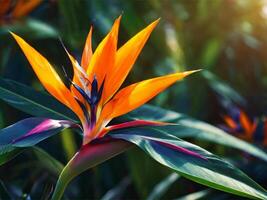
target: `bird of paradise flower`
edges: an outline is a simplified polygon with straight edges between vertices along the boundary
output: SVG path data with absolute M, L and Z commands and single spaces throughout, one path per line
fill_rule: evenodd
M 55 131 L 59 132 L 59 129 L 70 127 L 81 128 L 83 135 L 83 143 L 82 148 L 98 141 L 98 139 L 103 138 L 109 131 L 124 128 L 140 126 L 153 126 L 166 125 L 166 123 L 155 121 L 135 120 L 113 125 L 108 125 L 111 120 L 117 117 L 125 114 L 139 107 L 144 104 L 171 85 L 198 70 L 174 73 L 169 75 L 154 78 L 146 80 L 133 84 L 121 89 L 120 88 L 134 64 L 143 47 L 148 39 L 151 33 L 158 23 L 159 19 L 153 22 L 138 33 L 118 49 L 117 47 L 119 27 L 121 18 L 121 15 L 115 21 L 110 31 L 97 47 L 93 54 L 91 39 L 92 35 L 92 26 L 86 40 L 80 63 L 65 49 L 73 67 L 74 74 L 72 79 L 66 75 L 70 83 L 70 88 L 66 87 L 60 77 L 47 59 L 43 56 L 18 35 L 11 33 L 22 50 L 40 81 L 47 91 L 59 101 L 72 110 L 77 116 L 81 122 L 81 126 L 72 121 L 41 118 L 32 118 L 26 119 L 18 123 L 18 124 L 24 127 L 25 133 L 11 142 L 19 146 L 29 138 Z M 150 138 L 152 141 L 165 146 L 196 157 L 206 159 L 200 155 L 184 148 Z M 79 157 L 79 163 L 86 159 L 80 159 L 80 158 L 87 154 L 80 150 L 79 155 L 72 159 L 74 160 Z M 58 196 L 54 196 L 55 199 L 60 197 L 65 188 L 56 188 Z M 75 171 L 69 176 L 74 176 Z M 102 140 L 105 144 L 108 140 Z
M 53 200 L 61 199 L 68 184 L 72 179 L 86 170 L 99 164 L 125 151 L 134 144 L 142 149 L 160 163 L 175 170 L 188 178 L 205 185 L 243 196 L 249 196 L 261 198 L 266 197 L 265 190 L 256 184 L 239 170 L 203 149 L 197 146 L 182 140 L 176 136 L 171 134 L 172 128 L 179 128 L 173 124 L 169 124 L 156 121 L 136 120 L 139 116 L 132 118 L 128 116 L 120 124 L 110 125 L 111 120 L 127 113 L 141 106 L 175 82 L 197 71 L 187 71 L 150 79 L 120 89 L 122 84 L 125 80 L 140 52 L 159 20 L 153 22 L 134 36 L 121 47 L 117 49 L 118 34 L 121 17 L 117 17 L 110 31 L 97 47 L 93 54 L 91 44 L 92 28 L 90 29 L 83 52 L 80 63 L 66 50 L 68 56 L 73 66 L 74 73 L 73 78 L 67 77 L 71 87 L 66 86 L 47 59 L 39 53 L 18 35 L 11 33 L 21 48 L 27 58 L 40 81 L 49 93 L 75 113 L 80 120 L 80 125 L 73 118 L 65 117 L 61 121 L 62 113 L 56 116 L 57 120 L 39 117 L 27 118 L 1 130 L 0 139 L 0 164 L 11 159 L 26 147 L 30 147 L 66 128 L 72 127 L 82 129 L 83 141 L 81 147 L 77 152 L 63 168 L 58 179 L 52 198 Z M 26 103 L 22 97 L 10 98 L 6 95 L 6 90 L 2 90 L 5 100 L 16 104 L 18 108 L 25 105 L 31 109 L 30 105 L 34 105 L 39 98 L 46 98 L 53 102 L 50 97 L 45 94 L 39 94 L 34 102 Z M 46 110 L 46 106 L 40 105 L 38 109 Z M 50 116 L 51 108 L 49 105 L 49 113 L 45 112 Z M 162 127 L 155 128 L 155 126 L 171 125 Z M 151 126 L 149 127 L 136 127 L 138 126 Z M 61 106 L 54 101 L 55 105 Z M 15 84 L 20 88 L 19 84 Z
M 93 54 L 91 44 L 92 28 L 91 28 L 86 41 L 80 65 L 70 53 L 67 53 L 73 65 L 74 75 L 73 80 L 69 79 L 71 86 L 70 90 L 66 87 L 59 76 L 49 62 L 43 56 L 16 34 L 11 33 L 21 48 L 27 58 L 40 81 L 49 93 L 72 110 L 79 118 L 82 124 L 83 136 L 83 145 L 84 145 L 97 138 L 103 137 L 110 130 L 132 126 L 151 124 L 160 125 L 160 122 L 134 121 L 109 127 L 108 124 L 112 119 L 127 113 L 142 105 L 175 82 L 191 74 L 196 71 L 180 72 L 139 82 L 126 87 L 118 91 L 127 76 L 140 52 L 159 20 L 155 21 L 137 34 L 125 44 L 121 48 L 117 49 L 118 32 L 121 16 L 115 22 L 111 30 L 98 46 Z M 48 125 L 56 122 L 48 119 L 42 123 L 23 137 L 27 137 L 48 127 Z M 73 123 L 64 121 L 64 125 Z
M 249 142 L 253 143 L 257 143 L 266 146 L 267 144 L 267 123 L 266 119 L 262 119 L 254 117 L 252 120 L 247 113 L 243 110 L 234 105 L 229 106 L 228 104 L 227 109 L 228 114 L 227 115 L 223 115 L 223 119 L 225 123 L 225 124 L 220 125 L 221 128 L 225 130 L 225 131 L 234 135 L 237 137 Z
M 14 0 L 0 0 L 0 24 L 4 24 L 20 18 L 26 15 L 27 15 L 34 9 L 44 1 L 40 0 Z

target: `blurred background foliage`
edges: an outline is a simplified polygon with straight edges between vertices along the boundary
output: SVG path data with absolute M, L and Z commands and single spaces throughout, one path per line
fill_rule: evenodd
M 161 20 L 148 42 L 128 78 L 126 84 L 132 83 L 148 78 L 173 72 L 200 68 L 204 70 L 175 85 L 153 100 L 152 104 L 184 113 L 215 125 L 223 123 L 222 115 L 226 112 L 222 102 L 227 101 L 235 104 L 247 112 L 250 116 L 261 118 L 265 116 L 267 111 L 267 61 L 266 57 L 267 41 L 267 0 L 261 0 L 153 0 L 144 1 L 140 0 L 126 1 L 122 0 L 20 0 L 0 0 L 0 72 L 2 77 L 12 79 L 31 86 L 39 90 L 43 90 L 22 53 L 7 31 L 13 31 L 22 36 L 44 55 L 56 66 L 59 73 L 63 74 L 62 65 L 68 73 L 72 73 L 70 63 L 59 40 L 61 39 L 70 52 L 79 60 L 87 34 L 92 24 L 94 28 L 93 35 L 93 48 L 97 45 L 109 30 L 115 18 L 122 14 L 122 20 L 119 37 L 120 46 L 141 29 L 160 16 Z M 161 166 L 137 149 L 132 149 L 127 153 L 119 156 L 87 172 L 82 176 L 78 177 L 68 188 L 66 198 L 70 199 L 74 197 L 92 199 L 199 199 L 230 199 L 237 198 L 220 192 L 211 190 L 182 178 Z M 16 159 L 0 168 L 0 198 L 15 198 L 22 197 L 26 199 L 43 197 L 44 200 L 49 196 L 61 167 L 60 163 L 55 164 L 48 154 L 46 159 L 37 159 L 41 149 L 35 149 L 31 151 L 26 151 Z M 203 142 L 194 141 L 203 147 L 228 159 L 234 163 L 262 185 L 266 187 L 266 164 L 247 155 Z M 40 147 L 63 163 L 67 162 L 80 145 L 81 139 L 68 130 L 61 134 L 41 143 Z M 27 115 L 9 106 L 1 100 L 0 113 L 0 120 L 1 128 L 9 125 L 20 119 L 27 117 Z M 24 5 L 30 2 L 37 3 L 30 9 Z

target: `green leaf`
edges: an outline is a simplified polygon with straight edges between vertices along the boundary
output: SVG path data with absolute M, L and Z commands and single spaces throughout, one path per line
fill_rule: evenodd
M 222 42 L 219 37 L 215 37 L 213 38 L 208 40 L 205 45 L 203 50 L 202 51 L 201 59 L 200 61 L 201 65 L 206 67 L 208 69 L 212 68 L 216 62 L 221 50 L 222 46 L 221 47 Z
M 172 135 L 167 131 L 156 129 L 159 127 L 146 128 L 135 128 L 113 131 L 112 136 L 114 138 L 123 139 L 137 145 L 153 158 L 160 163 L 178 172 L 182 176 L 198 183 L 226 192 L 250 198 L 255 199 L 267 199 L 267 194 L 265 190 L 241 171 L 232 165 L 209 152 L 197 146 L 182 140 Z
M 202 199 L 210 193 L 210 190 L 208 189 L 204 190 L 202 190 L 197 192 L 191 193 L 182 197 L 175 199 L 178 200 L 193 200 Z
M 162 199 L 163 196 L 172 185 L 172 184 L 178 180 L 180 176 L 176 173 L 172 173 L 155 186 L 150 194 L 147 199 L 148 200 L 157 200 Z
M 68 43 L 69 42 L 73 47 L 80 48 L 84 44 L 84 40 L 89 30 L 89 26 L 92 21 L 88 20 L 88 12 L 87 4 L 90 2 L 84 1 L 83 1 L 61 0 L 59 0 L 58 3 L 58 8 L 61 15 L 62 22 L 64 23 L 63 29 L 61 33 Z M 81 19 L 83 19 L 83 23 L 79 23 Z
M 23 21 L 19 21 L 10 25 L 6 25 L 0 28 L 0 34 L 9 34 L 9 31 L 12 31 L 17 33 L 21 35 L 26 35 L 31 37 L 32 38 L 57 38 L 58 36 L 58 31 L 54 28 L 48 24 L 42 21 L 34 19 L 29 18 Z
M 35 116 L 45 117 L 55 119 L 65 119 L 75 121 L 78 119 L 73 112 L 54 98 L 46 93 L 36 91 L 32 88 L 12 80 L 4 79 L 0 79 L 0 98 L 6 102 L 10 105 L 22 111 Z
M 0 158 L 0 166 L 8 162 L 17 156 L 21 153 L 23 152 L 24 148 L 15 149 L 15 148 L 10 147 L 9 151 L 4 153 L 1 153 Z
M 73 157 L 76 152 L 78 148 L 76 143 L 75 140 L 74 134 L 72 130 L 70 129 L 66 129 L 62 131 L 62 134 L 60 134 L 61 141 L 64 151 L 65 156 L 67 160 L 69 160 Z
M 35 146 L 30 148 L 36 156 L 42 166 L 57 175 L 60 174 L 60 173 L 64 167 L 62 163 L 57 160 L 42 149 L 38 147 Z M 13 148 L 12 150 L 4 154 L 1 154 L 0 157 L 0 166 L 4 164 L 12 159 L 21 153 L 26 149 L 24 148 Z
M 64 167 L 64 165 L 49 154 L 42 149 L 38 147 L 32 147 L 32 149 L 37 158 L 40 162 L 42 165 L 42 167 L 44 167 L 48 169 L 55 174 L 58 175 L 60 174 Z
M 4 183 L 4 181 L 3 183 L 0 179 L 0 189 L 1 199 L 12 199 L 12 195 L 10 195 L 10 194 Z
M 235 90 L 228 84 L 225 82 L 221 80 L 214 74 L 209 71 L 206 70 L 201 73 L 201 74 L 208 82 L 209 86 L 225 101 L 227 100 L 228 101 L 233 102 L 239 105 L 245 105 L 246 103 L 245 99 Z
M 149 105 L 145 105 L 129 114 L 128 117 L 136 119 L 153 120 L 165 122 L 169 122 L 179 124 L 175 126 L 162 127 L 164 130 L 168 129 L 169 134 L 175 135 L 180 138 L 193 138 L 199 140 L 207 141 L 237 149 L 248 153 L 252 155 L 265 161 L 267 161 L 267 155 L 264 151 L 257 147 L 231 135 L 216 127 L 209 124 L 189 117 L 185 115 L 168 110 L 153 106 Z
M 147 198 L 154 187 L 156 182 L 157 183 L 167 176 L 167 175 L 171 173 L 171 170 L 153 161 L 153 158 L 150 157 L 143 153 L 143 151 L 138 148 L 134 148 L 129 151 L 127 151 L 127 163 L 130 175 L 131 175 L 133 187 L 137 189 L 136 190 L 140 199 L 145 199 Z M 153 174 L 153 176 L 150 175 Z
M 103 200 L 107 200 L 122 199 L 122 196 L 124 192 L 126 192 L 127 187 L 131 184 L 131 180 L 130 177 L 126 176 L 128 177 L 123 178 L 119 183 L 120 184 L 115 185 L 115 187 L 114 187 L 107 191 L 107 193 L 100 199 Z

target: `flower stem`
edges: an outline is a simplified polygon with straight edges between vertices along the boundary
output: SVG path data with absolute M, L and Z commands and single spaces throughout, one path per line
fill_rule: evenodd
M 52 196 L 52 200 L 60 200 L 62 197 L 67 186 L 73 178 L 77 176 L 81 173 L 119 154 L 130 148 L 132 144 L 123 140 L 116 139 L 110 138 L 102 138 L 104 139 L 99 139 L 89 144 L 83 146 L 73 157 L 64 168 L 61 173 L 57 182 L 54 192 Z
M 71 180 L 66 177 L 68 176 L 64 176 L 64 172 L 63 174 L 61 174 L 57 182 L 56 187 L 54 191 L 53 195 L 51 199 L 53 200 L 57 200 L 61 199 L 67 186 L 70 181 Z
M 72 161 L 78 153 L 69 161 L 69 162 L 64 168 L 61 173 L 57 181 L 55 189 L 53 194 L 51 200 L 60 200 L 62 197 L 66 188 L 70 182 L 74 177 L 73 175 L 75 175 L 71 172 L 71 168 L 68 166 L 70 166 Z

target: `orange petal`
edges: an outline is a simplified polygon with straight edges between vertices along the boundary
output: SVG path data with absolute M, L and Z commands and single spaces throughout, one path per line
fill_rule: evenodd
M 74 73 L 73 78 L 73 82 L 79 86 L 79 87 L 83 88 L 79 78 L 78 78 L 80 75 L 77 69 L 77 65 L 79 65 L 76 59 L 71 55 L 67 52 L 68 55 L 70 59 L 73 66 L 73 71 Z M 77 91 L 73 85 L 71 85 L 70 87 L 71 93 L 72 91 L 73 96 L 77 97 L 81 102 L 83 102 L 83 98 L 79 92 Z
M 115 20 L 115 21 L 111 30 L 98 46 L 93 55 L 90 62 L 87 72 L 88 75 L 90 80 L 92 80 L 94 76 L 95 74 L 100 85 L 106 76 L 108 75 L 110 71 L 113 67 L 115 60 L 115 54 L 117 49 L 118 31 L 121 17 L 120 17 Z
M 7 14 L 10 9 L 12 5 L 12 1 L 10 0 L 0 0 L 0 5 L 1 3 L 0 10 L 0 15 L 1 19 L 5 14 Z
M 118 50 L 116 54 L 116 59 L 114 69 L 109 73 L 111 73 L 110 77 L 106 80 L 106 87 L 104 91 L 103 98 L 104 102 L 108 101 L 115 93 L 120 87 L 124 81 L 136 60 L 141 51 L 149 37 L 151 33 L 160 20 L 158 19 L 149 25 L 133 37 Z
M 250 138 L 252 135 L 253 125 L 249 118 L 247 116 L 243 111 L 240 111 L 240 122 L 242 126 L 242 128 L 244 128 L 246 135 L 247 133 Z
M 236 123 L 233 119 L 228 116 L 225 116 L 223 117 L 226 124 L 232 129 L 236 129 L 238 125 Z
M 91 27 L 87 37 L 83 52 L 81 61 L 81 65 L 85 70 L 86 71 L 88 69 L 90 61 L 91 58 L 93 53 L 92 50 L 92 40 L 91 42 L 92 34 L 92 29 L 93 29 L 91 25 Z
M 177 81 L 182 79 L 187 76 L 197 71 L 196 69 L 195 71 L 190 71 L 168 75 L 151 79 L 146 80 L 129 86 L 119 91 L 110 102 L 107 103 L 102 112 L 104 117 L 110 119 L 127 113 L 146 103 L 158 94 Z
M 259 122 L 255 121 L 252 123 L 251 130 L 251 135 L 250 133 L 251 137 L 252 141 L 253 140 L 253 136 L 256 132 L 256 129 L 258 125 L 258 123 Z
M 52 95 L 62 103 L 64 104 L 73 110 L 80 118 L 82 120 L 84 119 L 82 111 L 74 98 L 69 90 L 64 84 L 57 73 L 45 57 L 44 57 L 39 53 L 25 41 L 14 33 L 11 33 L 17 42 L 30 63 L 32 67 L 40 81 L 49 93 Z
M 81 66 L 85 72 L 86 72 L 89 66 L 90 61 L 92 54 L 92 46 L 91 42 L 92 34 L 92 27 L 91 27 L 87 37 L 83 52 L 81 62 Z M 81 72 L 79 72 L 78 68 L 80 67 L 78 62 L 65 48 L 65 50 L 68 55 L 73 66 L 74 74 L 73 78 L 73 82 L 77 84 L 78 86 L 82 87 L 82 84 L 79 77 Z M 73 86 L 71 86 L 71 90 L 74 95 L 80 100 L 82 101 L 82 97 L 81 96 L 76 90 Z M 87 78 L 88 78 L 87 74 L 86 77 Z
M 12 12 L 12 16 L 15 18 L 21 17 L 26 15 L 39 5 L 39 4 L 43 2 L 43 0 L 20 0 L 15 2 L 17 2 L 17 4 L 15 6 L 14 10 Z
M 83 88 L 82 84 L 79 78 L 79 76 L 83 76 L 80 74 L 83 73 L 79 71 L 79 67 L 80 69 L 81 67 L 78 62 L 67 50 L 64 46 L 63 46 L 72 64 L 73 68 L 74 75 L 73 78 L 73 82 L 82 88 Z M 83 102 L 83 98 L 80 94 L 75 88 L 76 87 L 72 86 L 72 84 L 70 88 L 73 95 L 74 96 L 78 98 L 81 102 Z M 85 76 L 87 76 L 85 72 L 84 71 Z M 81 70 L 83 70 L 82 68 Z

